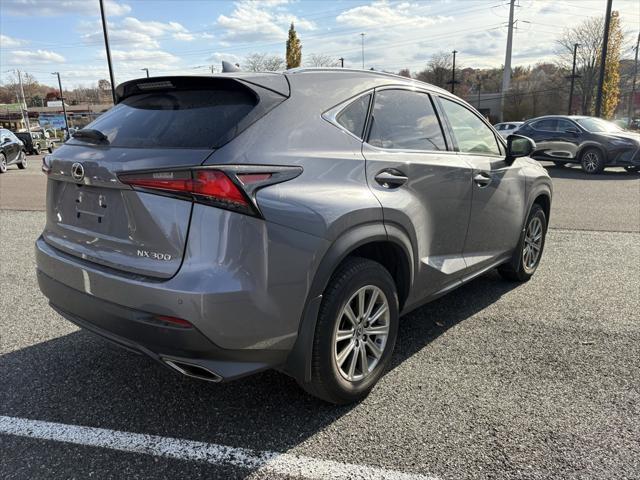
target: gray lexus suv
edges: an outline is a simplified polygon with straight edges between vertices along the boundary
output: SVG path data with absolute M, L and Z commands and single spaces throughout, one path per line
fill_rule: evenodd
M 395 75 L 346 69 L 299 69 L 276 74 L 231 73 L 205 77 L 160 77 L 128 81 L 116 89 L 118 104 L 45 158 L 42 169 L 48 177 L 46 226 L 36 245 L 38 282 L 53 309 L 69 320 L 124 347 L 145 354 L 181 374 L 215 382 L 231 380 L 272 367 L 293 376 L 305 390 L 329 402 L 350 403 L 365 396 L 383 374 L 393 352 L 400 316 L 494 268 L 509 280 L 526 281 L 534 274 L 542 256 L 552 194 L 551 181 L 542 166 L 527 157 L 535 146 L 529 138 L 512 134 L 506 141 L 467 103 L 439 88 Z

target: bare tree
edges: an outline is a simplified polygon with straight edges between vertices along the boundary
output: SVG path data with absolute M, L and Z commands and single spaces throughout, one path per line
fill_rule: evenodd
M 445 88 L 449 79 L 451 78 L 452 62 L 452 54 L 441 51 L 432 55 L 430 60 L 428 61 L 426 69 L 418 73 L 416 77 L 417 79 L 440 87 Z M 457 69 L 461 68 L 461 66 L 457 65 Z
M 592 113 L 594 94 L 598 73 L 598 62 L 603 39 L 604 17 L 593 17 L 585 20 L 576 27 L 568 28 L 563 32 L 562 38 L 558 40 L 559 48 L 558 52 L 560 65 L 570 72 L 572 64 L 574 44 L 579 44 L 576 59 L 576 72 L 580 77 L 575 80 L 582 97 L 581 106 L 582 114 L 588 115 Z
M 409 78 L 412 78 L 410 70 L 407 68 L 403 68 L 405 69 L 401 69 L 398 73 L 398 75 Z
M 285 62 L 284 59 L 276 55 L 270 55 L 262 53 L 255 53 L 247 56 L 244 61 L 242 66 L 244 70 L 256 72 L 265 71 L 276 71 L 283 70 L 285 66 Z
M 315 54 L 311 53 L 305 63 L 306 66 L 313 67 L 336 67 L 340 65 L 339 60 L 331 56 L 323 54 Z

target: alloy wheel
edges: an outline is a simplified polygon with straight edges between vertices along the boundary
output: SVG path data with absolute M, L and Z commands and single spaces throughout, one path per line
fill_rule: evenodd
M 599 164 L 599 157 L 597 153 L 589 151 L 585 154 L 583 160 L 584 169 L 588 173 L 594 173 L 598 170 Z
M 386 346 L 389 334 L 390 320 L 389 303 L 383 291 L 374 285 L 366 285 L 355 292 L 345 304 L 340 312 L 333 335 L 334 353 L 334 361 L 342 377 L 351 382 L 362 380 L 374 370 L 380 361 Z
M 543 227 L 541 219 L 535 215 L 530 221 L 525 232 L 524 245 L 522 255 L 523 266 L 528 273 L 534 270 L 539 260 L 542 247 L 543 237 Z

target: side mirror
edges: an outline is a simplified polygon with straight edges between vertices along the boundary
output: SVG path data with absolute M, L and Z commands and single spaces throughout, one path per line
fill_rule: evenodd
M 507 136 L 507 162 L 511 164 L 516 158 L 528 156 L 536 149 L 536 145 L 533 140 L 525 136 L 514 134 Z
M 5 144 L 10 142 L 11 141 L 10 138 L 6 137 L 5 137 L 2 142 L 2 144 Z

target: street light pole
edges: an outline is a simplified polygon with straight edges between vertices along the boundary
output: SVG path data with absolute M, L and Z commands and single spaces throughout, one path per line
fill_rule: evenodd
M 361 35 L 362 51 L 362 69 L 366 68 L 365 67 L 364 58 L 364 38 L 366 34 L 364 33 L 359 34 Z
M 23 111 L 23 105 L 24 107 L 24 111 L 26 115 L 24 115 L 25 121 L 26 126 L 29 133 L 31 132 L 29 119 L 28 116 L 28 110 L 24 93 L 24 91 L 21 74 L 20 70 L 16 70 L 18 77 L 21 95 L 22 100 L 21 111 Z
M 149 69 L 147 68 L 142 68 L 141 71 L 146 71 L 146 77 L 149 78 Z
M 344 59 L 345 58 L 341 57 L 339 59 L 341 63 L 341 68 L 344 68 Z
M 65 125 L 67 136 L 70 136 L 68 123 L 67 112 L 66 113 L 65 99 L 63 93 L 61 82 L 61 78 L 59 72 L 53 72 L 52 75 L 57 75 L 58 83 L 59 83 L 60 97 L 62 101 L 63 112 L 65 123 Z
M 568 115 L 571 115 L 572 109 L 573 98 L 574 88 L 574 82 L 577 77 L 576 73 L 576 60 L 577 50 L 580 44 L 576 43 L 574 45 L 572 73 L 570 79 L 571 79 L 570 88 L 568 108 Z
M 100 8 L 105 44 L 108 66 L 111 85 L 113 103 L 116 104 L 115 83 L 113 69 L 112 64 L 110 48 L 108 34 L 107 24 L 106 20 L 103 0 L 99 0 L 99 4 Z
M 477 109 L 479 112 L 480 108 L 481 98 L 482 78 L 481 75 L 478 75 L 477 79 L 478 83 L 477 103 Z
M 597 89 L 597 93 L 595 114 L 596 118 L 601 116 L 603 89 L 606 70 L 606 64 L 608 45 L 611 15 L 612 5 L 612 0 L 607 0 L 607 5 L 604 29 L 602 49 L 600 60 L 599 79 Z
M 456 80 L 455 79 L 455 70 L 456 54 L 459 53 L 456 50 L 452 51 L 453 56 L 452 71 L 452 79 L 450 83 L 451 83 L 451 93 L 454 93 Z

